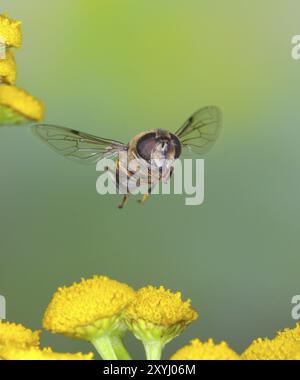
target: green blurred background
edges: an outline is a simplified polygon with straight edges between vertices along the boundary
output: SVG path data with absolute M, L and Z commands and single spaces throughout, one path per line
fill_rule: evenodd
M 142 207 L 133 199 L 123 211 L 118 211 L 119 196 L 99 196 L 95 189 L 97 174 L 94 167 L 83 167 L 58 156 L 37 140 L 27 127 L 7 127 L 0 130 L 1 217 L 0 222 L 0 293 L 7 298 L 7 316 L 10 321 L 22 322 L 32 328 L 39 328 L 44 310 L 57 287 L 96 274 L 105 274 L 138 288 L 146 284 L 161 285 L 182 292 L 200 313 L 200 318 L 165 349 L 165 358 L 193 338 L 224 340 L 240 352 L 257 336 L 272 336 L 278 329 L 294 325 L 291 315 L 291 297 L 300 292 L 299 273 L 299 214 L 300 62 L 291 59 L 291 36 L 300 33 L 300 1 L 180 0 L 74 0 L 20 1 L 1 0 L 1 12 L 23 21 L 24 45 L 16 54 L 18 66 L 18 85 L 44 100 L 47 110 L 46 121 L 93 133 L 105 137 L 127 141 L 140 131 L 157 127 L 175 130 L 199 107 L 212 104 L 218 105 L 224 112 L 224 127 L 218 142 L 206 159 L 206 203 L 197 207 L 184 206 L 184 196 L 155 196 Z M 44 332 L 43 343 L 59 350 L 91 350 L 88 344 Z M 144 357 L 139 343 L 129 336 L 127 340 L 131 353 L 137 358 Z

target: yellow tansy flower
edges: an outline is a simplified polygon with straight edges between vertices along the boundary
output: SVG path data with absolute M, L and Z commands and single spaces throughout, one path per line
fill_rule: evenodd
M 32 121 L 38 121 L 42 119 L 44 115 L 44 107 L 42 103 L 38 100 L 24 91 L 14 86 L 2 85 L 0 88 L 0 124 L 15 124 L 27 122 Z
M 11 50 L 9 50 L 11 49 L 7 50 L 5 55 L 5 59 L 1 59 L 1 56 L 0 59 L 0 83 L 1 81 L 8 84 L 14 84 L 16 80 L 16 65 L 15 61 L 14 56 Z
M 3 42 L 8 46 L 13 47 L 20 47 L 22 42 L 21 26 L 21 22 L 19 21 L 11 20 L 5 15 L 0 15 L 0 37 Z
M 134 290 L 126 284 L 121 283 L 104 276 L 95 276 L 88 280 L 82 279 L 81 283 L 75 283 L 69 287 L 61 287 L 54 295 L 45 313 L 43 323 L 45 328 L 53 332 L 63 333 L 69 335 L 76 335 L 79 329 L 88 325 L 92 325 L 103 319 L 119 316 L 128 304 L 135 296 Z
M 190 342 L 190 344 L 178 350 L 171 358 L 171 360 L 239 360 L 239 355 L 229 347 L 226 342 L 222 342 L 219 344 L 215 344 L 211 338 L 206 342 L 202 342 L 198 339 L 195 339 Z
M 300 343 L 293 341 L 289 341 L 288 339 L 284 339 L 279 336 L 275 337 L 277 338 L 271 339 L 264 338 L 266 339 L 259 338 L 253 341 L 251 344 L 244 352 L 241 356 L 242 359 L 247 360 L 291 360 L 296 359 L 300 357 Z
M 189 324 L 198 317 L 197 312 L 192 309 L 190 299 L 184 302 L 181 300 L 181 292 L 173 293 L 169 290 L 167 290 L 161 285 L 158 289 L 150 285 L 139 290 L 135 299 L 129 306 L 126 311 L 126 314 L 129 319 L 136 320 L 141 319 L 154 324 L 168 327 L 179 323 L 185 325 Z
M 291 341 L 300 343 L 300 325 L 296 323 L 296 327 L 292 329 L 287 328 L 283 330 L 278 332 L 277 336 Z
M 40 331 L 32 331 L 26 328 L 20 324 L 11 323 L 2 321 L 0 324 L 0 348 L 1 348 L 7 345 L 15 345 L 24 347 L 31 346 L 38 346 L 40 341 Z
M 58 289 L 48 307 L 44 315 L 43 326 L 50 331 L 67 335 L 91 341 L 96 347 L 103 357 L 111 356 L 113 350 L 118 350 L 123 359 L 126 359 L 126 353 L 119 339 L 123 336 L 127 329 L 126 325 L 123 319 L 123 312 L 126 307 L 135 297 L 135 291 L 126 284 L 121 283 L 104 276 L 96 276 L 88 280 L 82 279 L 81 283 L 75 283 L 69 287 L 63 287 Z M 103 345 L 110 353 L 104 352 Z M 116 347 L 107 347 L 112 345 Z
M 42 103 L 35 98 L 19 88 L 13 86 L 1 85 L 0 88 L 0 124 L 5 125 L 27 123 L 33 121 L 39 121 L 43 119 L 44 113 L 44 107 Z M 20 47 L 22 39 L 21 32 L 21 21 L 10 20 L 6 15 L 0 15 L 0 83 L 4 83 L 11 85 L 15 83 L 16 77 L 16 66 L 13 54 L 10 48 L 13 47 Z
M 1 351 L 1 355 L 4 360 L 93 360 L 93 353 L 86 354 L 78 353 L 59 353 L 53 352 L 51 348 L 47 348 L 41 349 L 35 347 L 31 347 L 27 349 L 10 346 L 11 347 L 7 347 Z
M 136 297 L 126 310 L 126 321 L 129 328 L 137 338 L 143 342 L 148 359 L 159 359 L 163 348 L 167 343 L 173 339 L 183 331 L 185 327 L 198 317 L 197 312 L 191 308 L 191 300 L 182 301 L 180 292 L 173 293 L 162 286 L 158 288 L 152 286 L 148 286 L 139 290 Z

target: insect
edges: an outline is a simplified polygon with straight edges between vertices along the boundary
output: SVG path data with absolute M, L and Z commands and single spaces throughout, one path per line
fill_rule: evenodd
M 116 162 L 116 166 L 117 172 L 124 171 L 129 178 L 132 174 L 126 165 L 126 168 L 119 159 L 120 153 L 126 154 L 128 164 L 135 158 L 141 159 L 148 164 L 153 158 L 159 162 L 166 160 L 173 161 L 180 157 L 184 150 L 189 150 L 201 157 L 212 147 L 218 136 L 221 128 L 222 120 L 222 115 L 220 110 L 214 106 L 210 106 L 197 110 L 174 134 L 164 129 L 155 129 L 143 132 L 132 138 L 127 144 L 117 141 L 99 137 L 83 132 L 58 126 L 43 124 L 32 126 L 33 130 L 36 135 L 58 153 L 66 157 L 85 164 L 94 164 L 103 158 L 114 158 Z M 151 185 L 147 191 L 139 202 L 144 203 L 148 198 L 151 193 Z M 168 179 L 172 174 L 172 170 L 168 170 L 165 178 L 160 175 L 156 182 Z M 128 194 L 125 194 L 119 208 L 123 208 L 126 204 L 128 200 Z M 145 177 L 149 176 L 147 165 L 144 170 L 146 171 Z

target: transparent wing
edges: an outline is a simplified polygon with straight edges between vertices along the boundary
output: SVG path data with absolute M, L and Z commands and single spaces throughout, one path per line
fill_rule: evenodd
M 205 154 L 214 144 L 220 132 L 222 123 L 222 113 L 217 107 L 213 106 L 209 106 L 201 109 L 195 112 L 175 134 L 178 136 L 183 146 L 188 148 L 195 153 L 201 155 Z
M 66 157 L 85 164 L 91 164 L 95 163 L 100 159 L 105 157 L 108 158 L 113 158 L 117 156 L 120 151 L 127 150 L 127 146 L 120 142 L 101 138 L 93 135 L 62 127 L 44 124 L 42 125 L 36 125 L 32 127 L 34 134 L 38 137 L 56 152 Z

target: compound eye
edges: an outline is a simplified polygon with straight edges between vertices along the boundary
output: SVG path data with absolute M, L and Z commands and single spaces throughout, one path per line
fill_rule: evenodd
M 179 158 L 180 154 L 181 156 L 182 148 L 181 143 L 179 139 L 176 135 L 172 134 L 171 135 L 171 142 L 172 142 L 175 149 L 175 159 Z
M 140 157 L 147 161 L 150 161 L 152 152 L 157 142 L 156 137 L 156 133 L 151 133 L 146 134 L 139 139 L 137 143 L 137 151 Z

